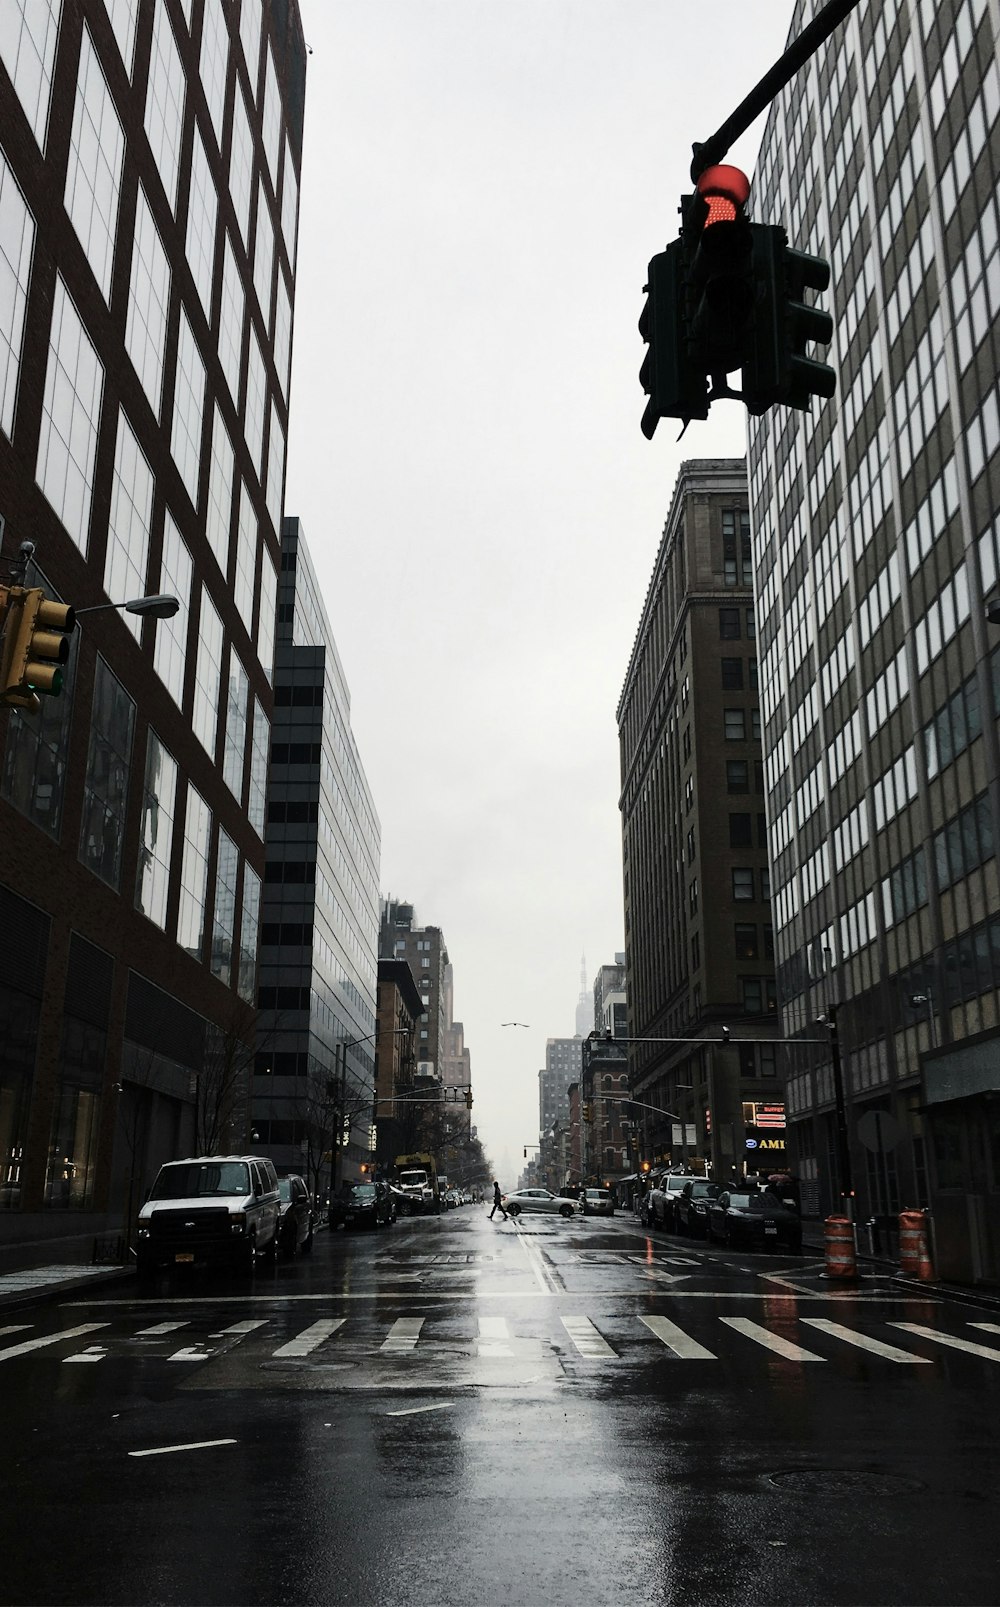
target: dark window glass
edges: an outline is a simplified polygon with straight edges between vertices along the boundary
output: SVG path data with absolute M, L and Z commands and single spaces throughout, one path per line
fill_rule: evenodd
M 719 608 L 719 634 L 721 640 L 738 640 L 741 634 L 740 625 L 740 610 L 736 608 Z
M 739 658 L 722 658 L 721 665 L 722 689 L 727 690 L 742 690 L 744 685 L 743 666 L 743 660 Z
M 751 815 L 747 813 L 729 814 L 730 835 L 730 847 L 738 847 L 751 846 Z

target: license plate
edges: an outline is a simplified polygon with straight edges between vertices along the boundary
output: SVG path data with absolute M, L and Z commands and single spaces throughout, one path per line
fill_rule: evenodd
M 345 1223 L 353 1223 L 355 1219 L 354 1214 L 347 1214 L 345 1217 Z
M 770 1235 L 775 1235 L 776 1237 L 778 1231 L 776 1226 L 765 1225 L 765 1234 Z
M 175 1254 L 175 1263 L 193 1263 L 195 1258 L 193 1252 L 180 1252 Z

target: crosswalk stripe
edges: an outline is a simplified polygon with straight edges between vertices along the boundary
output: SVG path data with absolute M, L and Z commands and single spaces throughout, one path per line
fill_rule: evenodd
M 802 1322 L 847 1343 L 872 1353 L 893 1363 L 930 1364 L 930 1359 L 900 1349 L 848 1328 L 831 1320 L 822 1318 L 801 1318 Z
M 482 1357 L 513 1357 L 513 1352 L 508 1341 L 510 1337 L 507 1320 L 503 1317 L 491 1316 L 479 1317 L 479 1340 L 476 1353 Z
M 153 1337 L 166 1335 L 188 1325 L 186 1321 L 170 1321 L 156 1324 L 140 1330 L 135 1337 Z
M 289 1358 L 305 1356 L 313 1351 L 344 1324 L 345 1318 L 320 1320 L 310 1325 L 294 1338 L 273 1352 L 273 1358 Z
M 1000 1334 L 1000 1325 L 989 1322 L 971 1322 L 969 1326 L 992 1333 Z
M 935 1329 L 914 1323 L 895 1321 L 891 1325 L 935 1342 L 1000 1363 L 1000 1350 L 947 1334 Z
M 671 1321 L 665 1317 L 640 1315 L 640 1321 L 670 1350 L 678 1357 L 684 1359 L 717 1359 L 712 1352 L 692 1339 Z
M 261 1327 L 266 1326 L 269 1319 L 246 1320 L 236 1323 L 224 1329 L 214 1332 L 208 1336 L 212 1338 L 220 1338 L 229 1335 L 245 1335 Z
M 570 1317 L 563 1316 L 560 1321 L 580 1355 L 590 1358 L 616 1358 L 617 1353 L 607 1343 L 592 1322 L 585 1317 L 574 1316 Z
M 380 1347 L 380 1354 L 400 1354 L 410 1352 L 415 1348 L 424 1320 L 423 1318 L 399 1318 L 394 1323 L 387 1338 Z
M 0 1350 L 0 1361 L 20 1356 L 49 1345 L 108 1327 L 108 1323 L 87 1323 L 63 1330 L 56 1333 L 20 1343 Z
M 33 1325 L 29 1324 L 10 1324 L 12 1325 L 0 1326 L 0 1336 L 18 1332 L 27 1331 Z
M 800 1362 L 824 1362 L 824 1358 L 774 1333 L 749 1319 L 723 1316 L 721 1321 L 760 1345 L 789 1360 Z
M 72 1363 L 94 1363 L 105 1359 L 108 1353 L 107 1347 L 100 1345 L 92 1345 L 82 1351 L 63 1358 L 63 1364 Z

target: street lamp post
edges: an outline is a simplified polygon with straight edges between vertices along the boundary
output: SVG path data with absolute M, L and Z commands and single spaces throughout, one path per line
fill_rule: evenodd
M 926 1005 L 929 1030 L 932 1049 L 937 1047 L 937 1021 L 931 988 L 927 987 L 925 992 L 911 995 L 910 1002 L 912 1006 Z M 1000 614 L 998 614 L 998 623 L 1000 623 Z
M 838 1004 L 828 1004 L 826 1015 L 817 1018 L 817 1023 L 826 1025 L 829 1032 L 836 1114 L 838 1165 L 840 1173 L 841 1193 L 845 1214 L 853 1222 L 855 1201 L 851 1159 L 837 1017 Z
M 180 603 L 177 597 L 165 594 L 157 594 L 118 603 L 107 603 L 74 610 L 74 614 L 77 620 L 83 615 L 105 610 L 124 610 L 136 615 L 158 618 L 171 618 L 179 611 Z

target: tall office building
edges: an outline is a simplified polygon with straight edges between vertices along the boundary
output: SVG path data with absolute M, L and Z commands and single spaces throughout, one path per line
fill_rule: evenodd
M 582 1036 L 571 1038 L 550 1038 L 546 1040 L 545 1069 L 539 1072 L 539 1133 L 544 1134 L 551 1131 L 554 1126 L 567 1127 L 569 1120 L 569 1099 L 568 1090 L 571 1083 L 579 1080 L 582 1062 Z
M 161 1160 L 202 1144 L 243 1146 L 253 1026 L 279 540 L 283 487 L 306 53 L 297 4 L 207 1 L 7 0 L 0 11 L 0 268 L 6 312 L 0 337 L 0 486 L 4 571 L 25 540 L 35 543 L 24 579 L 86 612 L 74 639 L 65 690 L 34 715 L 0 711 L 0 1241 L 57 1237 L 88 1246 L 99 1229 L 118 1226 Z M 149 594 L 170 594 L 179 605 L 172 617 L 141 617 L 113 606 Z
M 744 1166 L 757 1100 L 776 1099 L 775 1053 L 768 1040 L 777 1031 L 747 487 L 743 459 L 683 462 L 669 510 L 619 703 L 629 1057 L 632 1092 L 643 1104 L 641 1154 L 653 1163 L 700 1157 L 721 1176 Z M 723 1026 L 744 1043 L 723 1046 Z
M 252 1115 L 260 1146 L 282 1169 L 309 1170 L 313 1189 L 322 1189 L 321 1157 L 334 1154 L 340 1181 L 357 1177 L 370 1159 L 375 1084 L 380 828 L 350 722 L 350 694 L 299 519 L 284 519 L 278 599 L 273 725 L 269 767 L 265 864 L 258 996 L 259 1012 Z
M 618 1038 L 627 1036 L 627 1019 L 626 958 L 625 953 L 615 954 L 614 963 L 601 966 L 594 981 L 592 993 L 593 1003 L 593 1015 L 592 1030 Z
M 452 987 L 448 954 L 441 929 L 435 926 L 417 927 L 412 904 L 386 898 L 382 904 L 379 949 L 379 957 L 405 960 L 409 965 L 421 996 L 423 1007 L 417 1031 L 415 1075 L 421 1079 L 434 1079 L 443 1082 L 445 1057 L 447 1049 L 446 1032 L 449 1025 L 449 1002 Z
M 1000 1277 L 1000 1185 L 996 1094 L 1000 1093 L 1000 753 L 1000 637 L 984 613 L 1000 568 L 1000 402 L 998 396 L 1000 285 L 1000 78 L 996 8 L 984 0 L 881 0 L 858 7 L 779 98 L 767 122 L 755 181 L 754 216 L 786 225 L 792 244 L 831 261 L 837 399 L 802 414 L 779 408 L 750 421 L 749 460 L 779 995 L 784 1035 L 821 1042 L 787 1049 L 789 1118 L 798 1167 L 826 1211 L 853 1185 L 858 1216 L 932 1203 L 941 1267 L 958 1277 Z M 799 3 L 790 30 L 797 35 L 819 5 Z M 836 1021 L 838 1054 L 825 1047 L 820 1017 Z M 838 1071 L 845 1119 L 837 1121 Z

